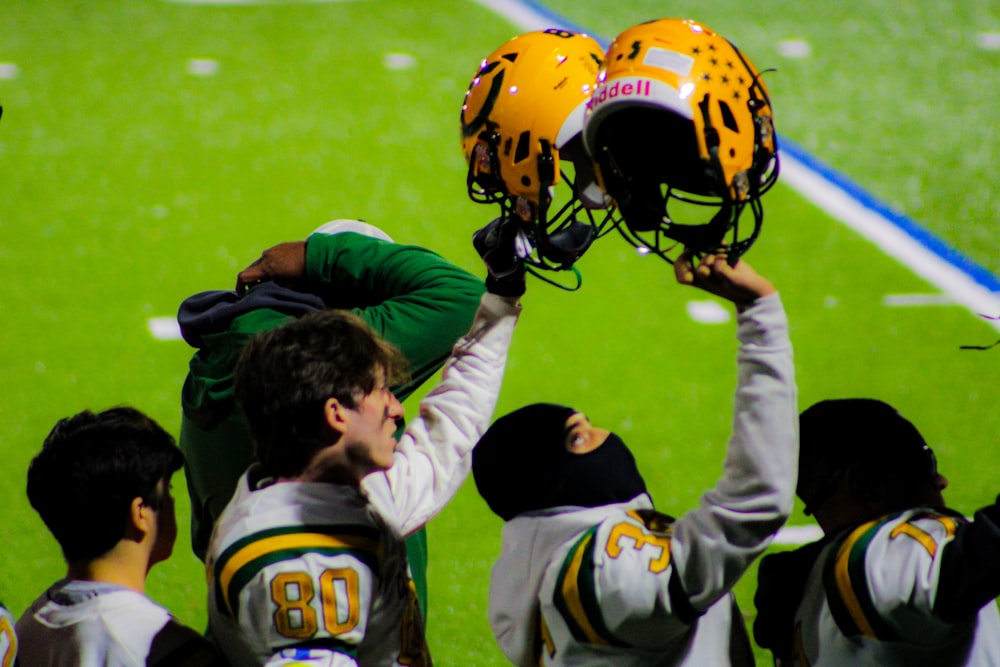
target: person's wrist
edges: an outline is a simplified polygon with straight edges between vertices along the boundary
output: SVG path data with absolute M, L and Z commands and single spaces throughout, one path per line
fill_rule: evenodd
M 485 283 L 487 291 L 500 296 L 511 297 L 522 296 L 526 290 L 526 277 L 524 268 L 521 266 L 514 272 L 502 278 L 495 277 L 492 273 L 488 274 Z

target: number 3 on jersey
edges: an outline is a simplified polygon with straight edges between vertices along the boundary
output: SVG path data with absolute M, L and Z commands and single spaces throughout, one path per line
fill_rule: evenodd
M 277 607 L 273 616 L 275 628 L 281 635 L 295 639 L 311 638 L 318 630 L 317 614 L 312 604 L 315 595 L 314 580 L 305 572 L 281 572 L 273 578 L 270 586 L 272 600 Z M 349 632 L 358 624 L 361 610 L 358 575 L 354 570 L 347 568 L 325 569 L 319 580 L 319 590 L 323 627 L 327 633 L 334 636 Z
M 627 514 L 640 523 L 625 522 L 617 523 L 611 530 L 605 548 L 607 555 L 614 559 L 618 558 L 625 549 L 629 548 L 640 551 L 649 546 L 650 561 L 647 569 L 654 574 L 662 572 L 670 565 L 670 518 L 661 515 L 631 510 Z

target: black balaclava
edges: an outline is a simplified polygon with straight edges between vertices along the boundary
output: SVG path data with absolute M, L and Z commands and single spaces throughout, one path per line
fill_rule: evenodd
M 637 468 L 634 457 L 620 438 L 612 432 L 601 446 L 587 454 L 573 454 L 565 448 L 566 420 L 577 411 L 568 407 L 539 403 L 526 406 L 496 420 L 473 449 L 472 470 L 479 493 L 495 513 L 506 521 L 522 513 L 563 506 L 594 507 L 628 501 L 646 491 L 645 484 Z

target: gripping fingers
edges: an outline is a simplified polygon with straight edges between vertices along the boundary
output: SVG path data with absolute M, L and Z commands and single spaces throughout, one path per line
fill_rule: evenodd
M 305 273 L 306 255 L 306 241 L 294 241 L 282 243 L 276 246 L 264 250 L 260 257 L 238 274 L 237 287 L 237 292 L 241 293 L 255 284 L 267 280 L 274 280 L 280 284 L 293 284 L 302 279 Z
M 239 294 L 243 294 L 250 287 L 257 283 L 261 282 L 265 278 L 265 273 L 259 266 L 261 260 L 259 259 L 238 274 L 237 278 L 236 291 Z
M 693 285 L 695 281 L 694 267 L 692 261 L 692 255 L 690 251 L 685 251 L 675 260 L 674 265 L 675 277 L 678 283 L 684 285 Z

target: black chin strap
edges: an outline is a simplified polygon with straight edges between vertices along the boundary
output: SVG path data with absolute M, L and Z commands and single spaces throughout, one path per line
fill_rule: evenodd
M 550 190 L 555 180 L 555 157 L 551 144 L 544 139 L 540 140 L 540 152 L 537 165 L 538 175 L 538 207 L 529 204 L 533 210 L 529 213 L 519 210 L 518 199 L 508 194 L 502 177 L 499 156 L 501 137 L 495 125 L 487 122 L 487 127 L 479 135 L 479 142 L 469 162 L 467 174 L 467 191 L 470 199 L 478 203 L 497 203 L 501 208 L 501 217 L 512 217 L 522 221 L 519 226 L 537 253 L 537 257 L 523 256 L 528 271 L 545 282 L 569 291 L 578 290 L 582 283 L 579 272 L 573 265 L 589 248 L 597 236 L 594 225 L 574 220 L 550 233 L 548 215 L 551 202 Z M 571 270 L 575 275 L 575 284 L 567 285 L 544 276 L 542 272 Z M 480 169 L 482 159 L 488 161 L 485 169 Z M 536 223 L 524 221 L 525 217 L 533 217 Z M 565 207 L 556 216 L 561 217 Z
M 538 159 L 538 171 L 539 177 L 537 219 L 538 251 L 541 257 L 557 265 L 556 270 L 566 270 L 585 253 L 594 240 L 594 229 L 586 223 L 574 221 L 567 226 L 552 233 L 548 232 L 548 212 L 551 201 L 550 190 L 555 180 L 555 161 L 550 143 L 544 139 L 540 139 L 540 153 Z

